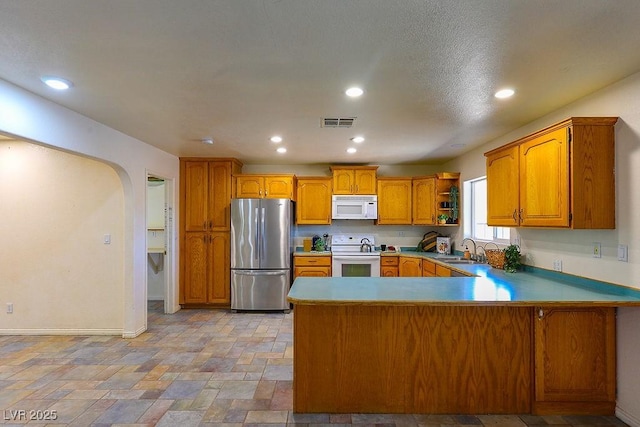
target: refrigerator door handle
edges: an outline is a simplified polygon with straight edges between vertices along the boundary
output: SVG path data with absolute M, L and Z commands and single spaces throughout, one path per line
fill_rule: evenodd
M 253 276 L 273 276 L 286 275 L 287 271 L 268 271 L 262 270 L 256 271 L 252 270 L 250 271 L 238 270 L 234 270 L 233 273 L 238 275 Z
M 265 229 L 265 224 L 266 208 L 262 207 L 264 208 L 261 208 L 260 223 L 260 255 L 261 259 L 265 258 L 266 256 L 267 250 L 266 246 Z
M 257 262 L 259 260 L 260 256 L 259 250 L 260 238 L 259 216 L 258 217 L 259 209 L 255 208 L 255 234 L 254 246 L 255 250 L 254 251 L 254 258 Z

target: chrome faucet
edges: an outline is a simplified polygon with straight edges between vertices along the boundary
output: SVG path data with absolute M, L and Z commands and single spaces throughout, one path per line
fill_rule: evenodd
M 465 238 L 464 240 L 463 238 L 462 245 L 466 244 L 465 243 L 465 241 L 470 241 L 473 245 L 473 251 L 471 255 L 471 259 L 474 260 L 478 259 L 477 258 L 477 248 L 476 243 L 473 239 L 469 238 Z

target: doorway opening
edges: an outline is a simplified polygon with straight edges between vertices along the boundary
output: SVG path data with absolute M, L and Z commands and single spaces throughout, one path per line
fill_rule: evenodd
M 173 204 L 174 197 L 173 180 L 165 178 L 155 174 L 148 173 L 147 178 L 146 211 L 146 224 L 147 236 L 146 240 L 147 254 L 147 305 L 149 310 L 157 311 L 162 306 L 162 313 L 173 313 L 177 311 L 175 277 L 173 273 L 175 254 L 173 242 L 173 216 L 174 209 Z

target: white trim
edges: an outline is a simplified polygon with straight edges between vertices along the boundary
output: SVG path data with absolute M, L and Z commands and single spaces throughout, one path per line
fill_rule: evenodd
M 123 329 L 2 329 L 0 331 L 0 335 L 123 335 Z
M 617 406 L 615 412 L 616 417 L 623 421 L 624 422 L 628 425 L 632 427 L 640 427 L 640 419 L 635 416 L 630 414 L 624 410 Z
M 135 338 L 140 335 L 146 331 L 146 327 L 142 327 L 132 333 L 130 332 L 123 332 L 122 335 L 123 338 Z

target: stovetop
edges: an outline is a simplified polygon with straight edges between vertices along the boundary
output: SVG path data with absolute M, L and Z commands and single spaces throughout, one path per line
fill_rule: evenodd
M 355 255 L 376 256 L 380 256 L 380 252 L 375 251 L 375 236 L 371 234 L 333 234 L 331 240 L 331 252 L 335 254 L 336 253 L 343 255 L 351 254 Z M 368 239 L 364 241 L 370 244 L 372 248 L 372 252 L 362 252 L 361 247 L 363 243 L 363 239 Z

